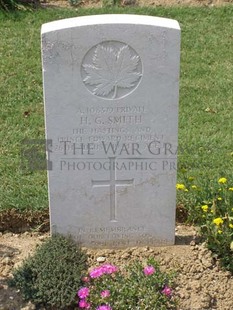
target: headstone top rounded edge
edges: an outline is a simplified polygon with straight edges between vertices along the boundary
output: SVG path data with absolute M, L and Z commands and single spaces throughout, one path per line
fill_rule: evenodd
M 59 20 L 43 24 L 41 30 L 41 34 L 64 29 L 71 28 L 86 26 L 101 24 L 101 25 L 114 24 L 124 24 L 131 25 L 129 24 L 140 25 L 147 25 L 168 28 L 177 30 L 181 29 L 177 20 L 159 17 L 149 16 L 144 15 L 124 14 L 104 14 L 102 15 L 94 15 L 77 17 Z

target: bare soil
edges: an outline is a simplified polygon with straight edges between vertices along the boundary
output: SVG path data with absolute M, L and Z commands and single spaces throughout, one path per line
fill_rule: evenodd
M 144 262 L 149 257 L 154 257 L 160 264 L 162 270 L 172 270 L 177 272 L 176 283 L 174 294 L 179 300 L 178 310 L 201 310 L 205 309 L 232 310 L 233 276 L 228 272 L 221 269 L 219 262 L 205 247 L 200 241 L 195 228 L 183 225 L 177 225 L 176 230 L 176 245 L 168 247 L 160 247 L 130 248 L 123 250 L 87 250 L 89 261 L 89 266 L 97 266 L 100 256 L 102 261 L 113 263 L 119 266 L 123 266 L 133 260 L 138 259 Z M 31 232 L 26 232 L 19 234 L 8 232 L 0 233 L 0 310 L 31 310 L 36 309 L 34 304 L 23 301 L 19 290 L 8 287 L 7 281 L 12 275 L 13 268 L 17 268 L 28 255 L 32 254 L 36 247 L 49 237 L 49 233 Z

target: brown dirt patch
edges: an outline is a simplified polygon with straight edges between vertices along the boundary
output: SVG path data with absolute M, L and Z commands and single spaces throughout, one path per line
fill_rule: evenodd
M 4 210 L 0 212 L 0 232 L 7 231 L 16 233 L 23 232 L 27 231 L 32 229 L 40 232 L 44 232 L 49 231 L 49 211 L 47 210 L 41 211 L 37 211 L 27 210 L 20 212 L 16 209 L 13 208 L 8 210 Z

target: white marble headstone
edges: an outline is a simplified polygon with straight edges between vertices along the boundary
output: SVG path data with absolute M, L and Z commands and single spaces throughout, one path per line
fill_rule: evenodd
M 94 16 L 80 17 L 52 22 L 42 26 L 42 47 L 46 132 L 46 137 L 51 143 L 48 154 L 52 168 L 48 171 L 51 226 L 52 233 L 72 234 L 73 238 L 88 247 L 109 248 L 120 248 L 132 246 L 174 245 L 175 228 L 177 140 L 180 39 L 180 29 L 177 21 L 162 18 L 132 15 L 100 15 Z

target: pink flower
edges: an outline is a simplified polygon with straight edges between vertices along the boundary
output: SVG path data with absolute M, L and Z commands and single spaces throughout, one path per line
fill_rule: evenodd
M 86 287 L 83 287 L 78 290 L 77 294 L 79 297 L 79 298 L 83 299 L 87 297 L 89 294 L 90 289 Z
M 165 285 L 165 286 L 162 291 L 162 295 L 163 294 L 169 297 L 169 295 L 170 297 L 172 293 L 172 289 Z
M 97 278 L 103 275 L 104 273 L 103 269 L 101 268 L 103 267 L 98 267 L 94 269 L 90 272 L 90 277 L 93 278 Z
M 113 274 L 111 273 L 117 272 L 118 268 L 116 266 L 108 264 L 104 264 L 103 266 L 102 264 L 102 267 L 104 271 L 104 273 L 109 274 Z
M 110 295 L 110 291 L 109 290 L 105 290 L 101 292 L 101 297 L 104 298 L 111 296 Z
M 90 277 L 93 278 L 97 278 L 103 275 L 104 274 L 111 274 L 117 271 L 119 269 L 116 266 L 108 264 L 104 264 L 104 265 L 94 268 L 91 272 L 90 270 Z
M 103 305 L 99 306 L 95 309 L 98 310 L 112 310 L 112 308 L 110 306 L 106 305 Z
M 90 309 L 90 303 L 88 303 L 85 299 L 81 299 L 83 300 L 80 300 L 78 305 L 80 309 L 81 308 Z
M 146 276 L 151 275 L 155 272 L 155 268 L 152 266 L 146 266 L 143 271 Z

